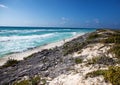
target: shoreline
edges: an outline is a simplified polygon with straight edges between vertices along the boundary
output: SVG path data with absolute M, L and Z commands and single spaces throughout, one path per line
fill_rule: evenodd
M 27 57 L 33 54 L 43 50 L 46 49 L 54 48 L 54 47 L 58 46 L 58 47 L 63 45 L 63 44 L 72 40 L 76 38 L 85 34 L 85 33 L 81 34 L 78 34 L 70 38 L 64 40 L 64 39 L 60 41 L 55 42 L 47 44 L 41 46 L 35 47 L 31 49 L 29 49 L 25 51 L 15 53 L 7 55 L 5 55 L 5 56 L 0 58 L 0 66 L 4 65 L 9 59 L 22 60 L 26 57 Z

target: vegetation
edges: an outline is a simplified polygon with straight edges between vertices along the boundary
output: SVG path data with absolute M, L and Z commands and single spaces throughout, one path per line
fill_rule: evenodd
M 29 80 L 23 80 L 19 82 L 16 82 L 12 85 L 30 85 Z
M 91 77 L 91 78 L 96 77 L 101 75 L 105 75 L 105 72 L 108 70 L 96 70 L 98 71 L 94 71 L 86 74 L 86 78 Z
M 111 66 L 107 69 L 109 70 L 99 70 L 91 72 L 86 75 L 86 78 L 91 77 L 95 77 L 101 75 L 103 75 L 105 80 L 110 82 L 114 85 L 120 85 L 120 67 L 116 66 Z
M 87 64 L 90 64 L 88 65 L 92 64 L 96 64 L 99 59 L 99 57 L 95 57 L 91 59 L 89 59 L 87 60 Z
M 87 39 L 90 40 L 90 39 L 94 39 L 98 38 L 102 36 L 101 34 L 93 33 L 91 33 L 88 37 Z
M 120 44 L 120 34 L 116 33 L 117 34 L 108 35 L 110 36 L 106 39 L 101 40 L 102 43 L 111 43 Z
M 69 43 L 70 42 L 66 43 L 63 45 L 63 53 L 64 55 L 71 54 L 74 52 L 76 52 L 83 48 L 84 47 L 86 43 L 81 43 L 79 42 Z
M 38 85 L 39 81 L 40 83 L 41 78 L 39 76 L 35 76 L 37 77 L 34 77 L 31 79 L 32 85 Z
M 102 39 L 101 42 L 104 43 L 108 43 L 106 44 L 110 43 L 113 43 L 114 44 L 110 50 L 109 49 L 108 53 L 112 53 L 115 54 L 115 57 L 120 59 L 120 31 L 116 30 L 118 31 L 113 31 L 116 33 L 111 33 L 113 34 L 109 35 L 107 39 Z
M 46 84 L 46 80 L 45 79 L 41 79 L 40 76 L 36 76 L 32 78 L 31 78 L 28 80 L 16 81 L 16 83 L 15 81 L 13 85 L 39 85 L 39 83 L 42 83 L 40 85 L 45 85 Z
M 119 59 L 120 59 L 120 44 L 117 44 L 113 45 L 113 47 L 107 52 L 115 54 L 115 57 Z
M 5 68 L 10 66 L 14 66 L 16 64 L 20 62 L 18 61 L 13 59 L 9 59 L 2 67 L 1 65 L 1 68 Z
M 24 57 L 24 60 L 28 60 L 26 59 L 33 57 L 34 54 L 32 54 L 26 57 Z
M 114 65 L 115 64 L 115 60 L 113 60 L 113 59 L 106 56 L 101 56 L 103 57 L 95 57 L 91 59 L 89 59 L 87 63 L 88 65 L 91 64 L 97 64 L 110 65 Z
M 82 59 L 78 58 L 75 58 L 75 63 L 77 64 L 82 63 Z
M 102 29 L 97 29 L 97 31 L 101 32 L 105 32 L 106 30 L 106 28 L 100 28 Z

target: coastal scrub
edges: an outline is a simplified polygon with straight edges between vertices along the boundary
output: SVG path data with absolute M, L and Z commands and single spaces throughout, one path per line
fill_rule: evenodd
M 107 69 L 109 70 L 99 70 L 91 72 L 86 74 L 86 78 L 91 77 L 96 77 L 102 75 L 103 75 L 105 80 L 112 83 L 114 85 L 120 85 L 120 67 L 116 66 L 111 66 Z
M 20 62 L 14 59 L 10 59 L 2 66 L 1 67 L 1 68 L 5 68 L 10 66 L 14 66 L 14 65 L 19 63 Z

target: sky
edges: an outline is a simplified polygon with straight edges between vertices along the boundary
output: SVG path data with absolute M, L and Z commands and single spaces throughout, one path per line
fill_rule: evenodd
M 51 27 L 71 27 L 88 28 L 120 28 L 120 0 L 0 0 L 0 26 L 26 26 Z

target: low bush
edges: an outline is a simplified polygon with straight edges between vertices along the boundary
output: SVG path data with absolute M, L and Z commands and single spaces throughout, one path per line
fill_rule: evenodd
M 90 39 L 94 39 L 98 38 L 102 36 L 101 34 L 93 33 L 91 33 L 88 37 L 87 39 L 90 40 Z
M 38 84 L 42 85 L 45 85 L 46 84 L 46 80 L 45 79 L 41 79 L 39 75 L 36 76 L 31 78 L 27 80 L 18 81 L 14 82 L 14 84 L 12 85 L 40 85 Z
M 24 60 L 28 60 L 26 59 L 33 57 L 34 54 L 32 54 L 26 57 L 24 57 Z
M 9 59 L 3 66 L 0 67 L 3 68 L 11 66 L 15 66 L 14 65 L 19 63 L 19 61 L 13 59 Z
M 95 77 L 101 75 L 103 75 L 105 80 L 110 82 L 114 85 L 120 85 L 120 67 L 116 66 L 111 66 L 107 69 L 109 70 L 99 70 L 91 72 L 87 74 L 86 73 L 86 78 L 91 77 Z
M 101 75 L 105 75 L 106 70 L 96 70 L 98 71 L 94 71 L 86 74 L 86 78 L 91 77 L 91 78 L 96 77 Z
M 116 63 L 114 59 L 113 61 L 113 59 L 106 56 L 101 56 L 103 57 L 96 57 L 88 60 L 87 64 L 97 64 L 110 65 L 114 65 Z
M 71 54 L 74 52 L 76 52 L 83 48 L 84 47 L 86 43 L 83 43 L 76 42 L 72 43 L 65 43 L 63 46 L 63 53 L 64 55 Z
M 32 85 L 38 85 L 38 83 L 39 83 L 41 79 L 40 76 L 35 76 L 37 77 L 34 77 L 31 79 Z
M 15 82 L 13 85 L 31 85 L 29 81 L 30 80 L 23 80 L 19 82 Z
M 113 45 L 113 47 L 109 50 L 107 51 L 110 53 L 116 54 L 115 55 L 115 57 L 119 59 L 120 59 L 120 44 L 117 44 Z
M 102 39 L 101 42 L 104 43 L 111 43 L 120 44 L 120 33 L 114 33 L 110 35 L 105 39 Z
M 77 64 L 82 63 L 82 59 L 78 58 L 75 58 L 75 63 Z
M 100 58 L 99 57 L 95 57 L 91 59 L 86 60 L 88 61 L 87 62 L 88 65 L 93 64 L 97 64 L 97 63 Z

